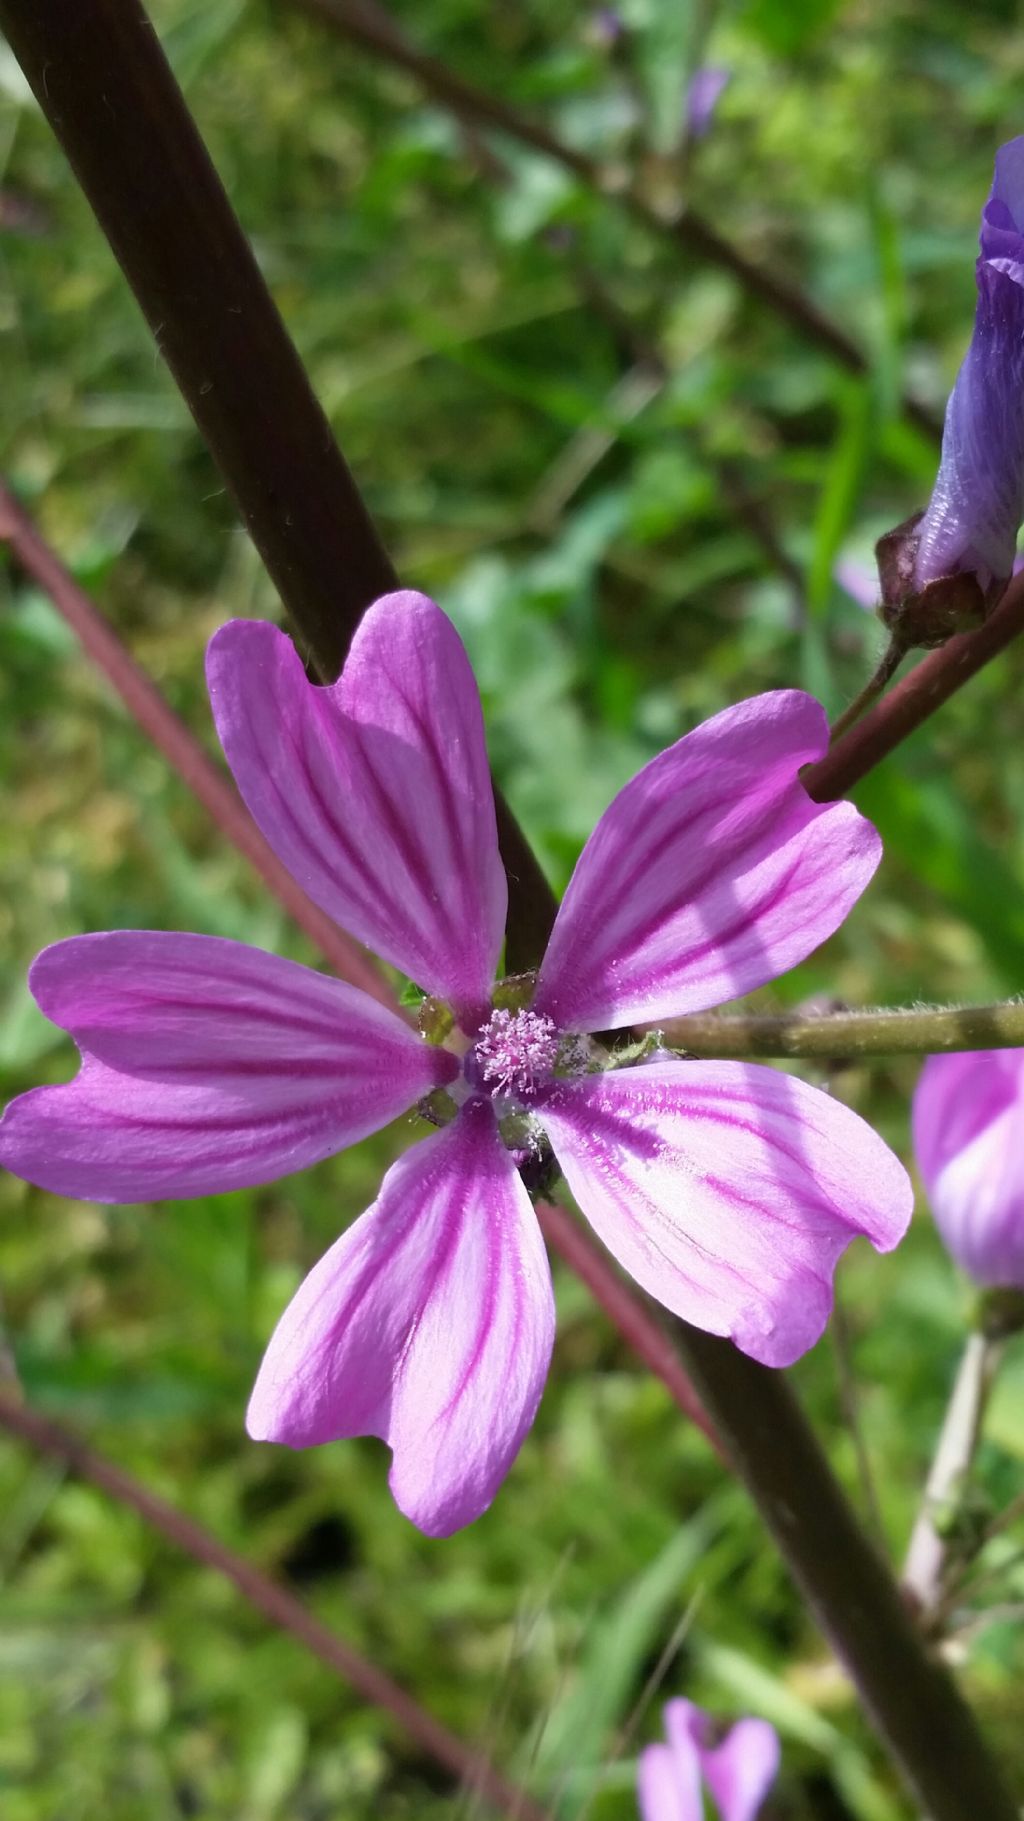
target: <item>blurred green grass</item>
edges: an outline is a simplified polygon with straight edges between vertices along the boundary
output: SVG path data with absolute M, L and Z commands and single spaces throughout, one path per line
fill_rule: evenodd
M 712 710 L 761 688 L 804 682 L 841 708 L 878 652 L 880 632 L 830 581 L 837 552 L 857 553 L 927 496 L 935 452 L 893 415 L 901 380 L 940 410 L 970 329 L 976 221 L 997 144 L 1019 130 L 1024 33 L 1014 8 L 750 1 L 714 12 L 707 52 L 734 76 L 691 177 L 703 210 L 748 252 L 794 271 L 872 350 L 871 380 L 852 383 L 709 271 L 689 268 L 533 157 L 499 142 L 510 180 L 488 186 L 464 137 L 401 77 L 367 62 L 279 4 L 160 0 L 154 17 L 281 306 L 406 580 L 433 591 L 461 625 L 481 682 L 495 769 L 559 887 L 602 806 L 640 762 Z M 358 1442 L 295 1457 L 247 1443 L 241 1418 L 264 1340 L 298 1277 L 371 1195 L 407 1127 L 270 1189 L 172 1206 L 100 1210 L 0 1182 L 0 1273 L 7 1325 L 29 1396 L 84 1425 L 109 1452 L 279 1575 L 453 1726 L 590 1821 L 632 1815 L 632 1755 L 655 1727 L 657 1700 L 623 1742 L 623 1729 L 683 1615 L 686 1630 L 662 1682 L 722 1712 L 765 1711 L 783 1730 L 785 1771 L 774 1815 L 896 1821 L 909 1811 L 741 1495 L 561 1269 L 556 1363 L 535 1430 L 490 1514 L 450 1543 L 427 1543 L 391 1507 L 383 1448 Z M 6 1821 L 438 1817 L 476 1814 L 387 1722 L 244 1609 L 233 1593 L 90 1489 L 6 1444 L 0 1447 L 0 1805 Z M 0 189 L 19 222 L 0 232 L 4 465 L 54 542 L 212 752 L 200 661 L 209 632 L 231 614 L 273 614 L 274 598 L 61 156 L 0 45 Z M 68 1048 L 30 1007 L 23 971 L 43 941 L 117 925 L 206 929 L 314 960 L 92 674 L 46 601 L 0 569 L 0 933 L 0 1083 L 5 1095 L 71 1070 Z M 843 931 L 762 1003 L 828 992 L 858 1003 L 984 996 L 1021 987 L 1024 794 L 1020 652 L 1009 653 L 857 793 L 887 840 L 882 873 Z M 904 1248 L 883 1262 L 857 1247 L 840 1274 L 863 1418 L 892 1548 L 901 1549 L 955 1357 L 964 1301 L 923 1210 Z M 480 83 L 544 111 L 582 144 L 612 156 L 628 148 L 628 87 L 567 4 L 500 9 L 406 0 L 408 29 Z M 983 1634 L 964 1672 L 991 1728 L 1024 1777 L 1021 1633 L 1005 1624 Z M 545 231 L 555 226 L 668 356 L 668 378 L 631 409 L 621 349 Z M 635 89 L 663 137 L 686 73 L 672 4 L 634 0 Z M 797 1375 L 852 1496 L 861 1496 L 829 1338 Z M 1024 1460 L 1020 1356 L 1010 1362 L 982 1462 L 993 1496 L 1010 1496 Z M 912 1067 L 901 1062 L 835 1082 L 905 1154 Z M 735 463 L 807 582 L 803 612 L 722 490 L 720 463 Z M 586 471 L 593 433 L 608 447 Z

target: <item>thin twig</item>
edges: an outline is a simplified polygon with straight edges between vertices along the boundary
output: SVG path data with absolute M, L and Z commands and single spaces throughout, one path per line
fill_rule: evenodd
M 868 361 L 854 338 L 793 282 L 751 261 L 691 206 L 681 204 L 671 212 L 660 211 L 616 168 L 606 167 L 501 96 L 483 90 L 450 69 L 443 61 L 419 50 L 377 0 L 292 0 L 294 4 L 364 48 L 409 73 L 437 103 L 455 115 L 496 130 L 546 156 L 572 174 L 585 187 L 622 206 L 648 230 L 690 256 L 728 272 L 746 294 L 754 298 L 850 370 L 867 373 Z M 930 439 L 941 439 L 941 422 L 921 402 L 909 397 L 903 401 L 906 414 Z
M 1001 1511 L 994 1516 L 983 1530 L 978 1542 L 979 1552 L 991 1541 L 1024 1517 L 1024 1492 L 1021 1492 Z
M 79 1434 L 4 1394 L 0 1395 L 0 1425 L 45 1455 L 66 1464 L 76 1475 L 136 1512 L 175 1547 L 232 1582 L 245 1599 L 271 1623 L 291 1635 L 366 1700 L 390 1713 L 414 1742 L 455 1777 L 462 1786 L 479 1788 L 499 1811 L 529 1821 L 550 1821 L 544 1810 L 489 1762 L 425 1710 L 410 1694 L 313 1615 L 292 1594 L 194 1520 L 90 1445 Z
M 1019 1626 L 1024 1619 L 1024 1603 L 1008 1602 L 983 1609 L 966 1617 L 963 1621 L 951 1623 L 947 1631 L 947 1642 L 952 1641 L 963 1647 L 993 1625 L 1003 1623 L 1012 1623 Z
M 703 1596 L 703 1589 L 698 1587 L 687 1603 L 624 1723 L 619 1729 L 609 1752 L 595 1769 L 590 1781 L 590 1788 L 575 1816 L 575 1821 L 589 1821 L 608 1775 L 631 1747 L 651 1701 L 664 1679 L 692 1626 Z
M 0 1301 L 0 1393 L 16 1401 L 21 1401 L 24 1395 L 20 1377 L 9 1335 L 7 1323 L 2 1301 Z
M 266 842 L 229 780 L 216 766 L 40 534 L 28 514 L 0 480 L 0 541 L 6 541 L 17 564 L 45 593 L 140 726 L 231 843 L 244 855 L 294 922 L 310 938 L 340 977 L 385 1003 L 393 1003 L 393 993 L 368 955 L 310 900 Z
M 1011 1571 L 1024 1565 L 1024 1546 L 1015 1550 L 1009 1557 L 979 1570 L 973 1557 L 950 1576 L 949 1586 L 945 1591 L 936 1611 L 936 1628 L 942 1628 L 951 1613 L 963 1599 L 977 1599 L 978 1594 L 1002 1582 Z
M 656 335 L 635 321 L 609 289 L 603 279 L 571 244 L 564 250 L 564 261 L 584 305 L 606 325 L 624 369 L 604 408 L 616 424 L 632 421 L 665 387 L 673 369 Z M 725 503 L 771 565 L 785 581 L 791 598 L 791 623 L 798 628 L 806 622 L 806 594 L 803 570 L 787 551 L 763 503 L 750 489 L 737 462 L 712 454 L 697 443 L 701 462 L 712 468 Z M 569 442 L 536 489 L 524 516 L 526 525 L 548 531 L 572 495 L 615 443 L 613 431 L 602 425 L 585 425 Z M 552 236 L 547 244 L 560 247 Z
M 743 525 L 773 567 L 787 584 L 791 604 L 790 623 L 797 630 L 805 625 L 808 611 L 804 570 L 786 548 L 763 501 L 750 488 L 738 463 L 728 458 L 712 458 L 718 483 L 737 520 Z
M 876 1543 L 884 1552 L 886 1544 L 885 1526 L 862 1422 L 858 1384 L 852 1360 L 851 1331 L 843 1302 L 837 1282 L 834 1298 L 830 1330 L 836 1364 L 840 1406 L 853 1444 L 862 1499 L 866 1520 Z
M 538 1213 L 545 1238 L 588 1288 L 638 1357 L 659 1377 L 677 1406 L 703 1433 L 722 1458 L 728 1459 L 684 1368 L 671 1338 L 634 1290 L 627 1286 L 576 1219 L 557 1202 L 538 1203 Z
M 646 366 L 635 366 L 623 373 L 610 390 L 601 407 L 599 421 L 584 424 L 570 439 L 542 478 L 524 512 L 525 527 L 549 533 L 571 500 L 617 442 L 621 426 L 633 422 L 664 388 L 664 378 Z
M 830 743 L 834 745 L 863 715 L 881 695 L 907 654 L 908 647 L 900 640 L 893 636 L 871 676 L 854 699 L 838 717 L 831 729 Z
M 982 1332 L 972 1331 L 968 1336 L 945 1415 L 918 1516 L 913 1529 L 902 1580 L 926 1623 L 940 1606 L 948 1570 L 950 1540 L 942 1520 L 949 1506 L 961 1497 L 977 1448 L 984 1412 L 1002 1348 Z

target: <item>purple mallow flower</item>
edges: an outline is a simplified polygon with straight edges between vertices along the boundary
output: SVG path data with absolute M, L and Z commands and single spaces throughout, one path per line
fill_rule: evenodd
M 914 1145 L 921 1174 L 942 1238 L 955 1261 L 980 1287 L 1024 1289 L 1024 1049 L 938 1055 L 925 1061 L 912 1104 Z
M 709 130 L 721 95 L 731 79 L 731 73 L 728 69 L 704 65 L 694 72 L 689 82 L 686 95 L 685 118 L 686 129 L 691 138 L 698 139 L 703 138 Z
M 607 1069 L 608 1051 L 587 1034 L 667 1019 L 747 992 L 799 962 L 839 925 L 875 871 L 881 843 L 850 803 L 813 804 L 798 781 L 801 766 L 823 753 L 829 733 L 821 706 L 796 690 L 767 694 L 724 711 L 653 760 L 617 795 L 581 854 L 533 989 L 491 1000 L 507 908 L 478 692 L 455 628 L 425 596 L 398 592 L 367 612 L 337 685 L 312 687 L 289 639 L 269 625 L 234 621 L 211 640 L 207 673 L 218 734 L 245 801 L 271 845 L 316 902 L 431 995 L 422 1029 L 444 1032 L 437 999 L 452 1008 L 448 1047 L 429 1042 L 365 994 L 282 958 L 206 936 L 124 931 L 62 941 L 38 957 L 29 980 L 43 1011 L 75 1037 L 83 1056 L 76 1079 L 16 1099 L 0 1126 L 0 1162 L 54 1192 L 113 1202 L 210 1193 L 265 1182 L 338 1152 L 421 1102 L 442 1128 L 410 1148 L 386 1174 L 377 1200 L 319 1262 L 284 1313 L 267 1351 L 248 1410 L 252 1435 L 300 1446 L 369 1432 L 392 1446 L 391 1488 L 401 1508 L 426 1532 L 446 1535 L 486 1509 L 532 1422 L 549 1364 L 555 1319 L 550 1272 L 523 1174 L 540 1180 L 550 1147 L 588 1220 L 632 1277 L 670 1309 L 775 1366 L 790 1363 L 817 1339 L 829 1315 L 833 1266 L 855 1234 L 892 1248 L 910 1217 L 910 1184 L 893 1154 L 852 1111 L 802 1082 L 761 1065 L 663 1060 Z
M 977 280 L 978 300 L 972 339 L 947 407 L 940 469 L 929 506 L 917 529 L 914 581 L 918 589 L 952 574 L 974 573 L 985 598 L 996 596 L 1012 572 L 1018 529 L 1024 517 L 1024 136 L 1004 144 L 996 156 L 993 189 L 982 214 Z
M 641 1821 L 704 1821 L 702 1782 L 714 1800 L 721 1821 L 755 1821 L 779 1769 L 780 1748 L 777 1732 L 768 1722 L 755 1718 L 740 1719 L 716 1745 L 709 1716 L 685 1699 L 667 1702 L 663 1715 L 667 1743 L 648 1746 L 640 1755 L 638 1792 Z

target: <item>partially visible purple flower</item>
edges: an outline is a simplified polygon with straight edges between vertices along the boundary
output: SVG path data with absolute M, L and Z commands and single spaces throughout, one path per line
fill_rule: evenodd
M 985 598 L 997 594 L 1012 572 L 1018 530 L 1024 517 L 1024 136 L 1004 144 L 997 154 L 992 192 L 982 216 L 977 277 L 978 299 L 973 336 L 947 407 L 940 469 L 929 507 L 918 527 L 914 579 L 918 589 L 952 574 L 973 573 Z
M 886 1251 L 903 1235 L 912 1203 L 907 1175 L 883 1142 L 847 1107 L 781 1071 L 733 1062 L 654 1061 L 616 1069 L 589 1034 L 664 1020 L 741 995 L 798 963 L 838 927 L 878 865 L 879 837 L 850 803 L 812 803 L 799 773 L 829 742 L 823 709 L 800 691 L 777 691 L 727 709 L 653 760 L 618 794 L 583 849 L 534 984 L 496 1007 L 492 995 L 507 908 L 478 691 L 456 630 L 425 596 L 398 592 L 365 615 L 339 682 L 314 688 L 291 641 L 269 625 L 234 621 L 211 640 L 207 671 L 216 726 L 244 800 L 269 842 L 315 902 L 452 1012 L 430 1006 L 423 1033 L 451 1030 L 450 1048 L 429 1043 L 368 996 L 289 961 L 207 936 L 123 931 L 62 941 L 36 959 L 29 981 L 43 1012 L 76 1037 L 83 1065 L 74 1081 L 23 1094 L 0 1122 L 0 1162 L 54 1192 L 114 1202 L 206 1194 L 269 1181 L 337 1152 L 424 1101 L 443 1128 L 411 1147 L 387 1173 L 377 1199 L 316 1265 L 281 1318 L 259 1372 L 247 1419 L 253 1436 L 300 1446 L 361 1434 L 380 1435 L 393 1449 L 391 1485 L 399 1507 L 429 1534 L 448 1534 L 487 1508 L 533 1420 L 550 1360 L 555 1316 L 549 1267 L 522 1173 L 540 1181 L 552 1152 L 589 1221 L 634 1279 L 669 1308 L 772 1365 L 788 1364 L 815 1342 L 828 1319 L 834 1264 L 857 1233 Z
M 594 43 L 604 48 L 610 48 L 617 44 L 624 36 L 626 31 L 625 23 L 620 12 L 612 7 L 605 6 L 594 9 L 588 22 L 588 32 Z
M 876 574 L 868 565 L 854 558 L 839 558 L 834 565 L 834 578 L 848 596 L 867 612 L 875 612 L 879 599 L 879 588 Z
M 640 1755 L 638 1792 L 641 1821 L 703 1821 L 704 1807 L 701 1787 L 703 1782 L 716 1804 L 720 1821 L 755 1821 L 779 1769 L 780 1749 L 777 1732 L 768 1722 L 755 1718 L 740 1719 L 716 1745 L 708 1715 L 687 1700 L 677 1698 L 666 1705 L 663 1716 L 667 1743 L 648 1746 Z
M 1024 1049 L 933 1056 L 926 1061 L 916 1088 L 913 1106 L 913 1137 L 918 1164 L 940 1233 L 956 1264 L 981 1287 L 1024 1289 Z
M 705 66 L 697 69 L 691 77 L 687 91 L 685 113 L 685 123 L 688 136 L 693 139 L 703 138 L 709 129 L 721 95 L 731 79 L 731 70 L 719 67 Z

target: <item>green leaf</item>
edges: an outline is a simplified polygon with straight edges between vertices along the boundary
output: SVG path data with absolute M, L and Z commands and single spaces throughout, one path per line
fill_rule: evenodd
M 567 1821 L 584 1810 L 614 1731 L 621 1727 L 637 1694 L 643 1663 L 672 1630 L 692 1597 L 694 1572 L 721 1523 L 719 1501 L 711 1501 L 688 1521 L 625 1590 L 608 1614 L 596 1620 L 585 1643 L 574 1682 L 549 1715 L 538 1752 L 538 1772 L 553 1782 L 570 1771 L 575 1775 L 557 1812 Z

